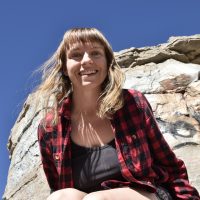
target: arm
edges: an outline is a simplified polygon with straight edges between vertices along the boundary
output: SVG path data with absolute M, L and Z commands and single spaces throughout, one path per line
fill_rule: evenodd
M 165 140 L 161 132 L 160 131 L 156 121 L 153 115 L 153 113 L 150 105 L 144 96 L 142 96 L 143 99 L 141 100 L 142 104 L 142 111 L 145 123 L 145 131 L 146 131 L 150 146 L 152 151 L 152 155 L 154 159 L 157 163 L 168 171 L 169 177 L 167 183 L 169 191 L 173 194 L 175 199 L 189 200 L 190 199 L 195 200 L 199 200 L 200 198 L 198 193 L 196 189 L 191 186 L 188 179 L 186 168 L 183 161 L 177 158 Z
M 44 129 L 43 125 L 40 123 L 38 127 L 38 139 L 40 150 L 41 158 L 43 166 L 44 171 L 49 185 L 52 191 L 58 190 L 58 186 L 59 182 L 58 174 L 55 166 L 53 157 L 51 149 L 51 132 L 46 132 Z

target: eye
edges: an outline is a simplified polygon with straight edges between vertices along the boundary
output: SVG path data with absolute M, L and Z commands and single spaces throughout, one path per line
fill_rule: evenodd
M 98 57 L 102 55 L 103 54 L 99 51 L 96 50 L 91 52 L 91 56 Z
M 77 60 L 82 58 L 83 56 L 84 55 L 80 52 L 73 52 L 69 54 L 69 58 Z

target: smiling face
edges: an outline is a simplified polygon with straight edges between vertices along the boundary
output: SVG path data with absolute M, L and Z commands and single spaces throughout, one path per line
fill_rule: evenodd
M 107 75 L 108 70 L 106 57 L 104 48 L 100 43 L 96 42 L 78 43 L 79 42 L 72 44 L 67 51 L 67 55 L 66 56 L 67 60 L 66 63 L 65 74 L 68 76 L 72 83 L 74 89 L 82 89 L 86 87 L 89 88 L 101 89 L 101 85 L 104 81 Z

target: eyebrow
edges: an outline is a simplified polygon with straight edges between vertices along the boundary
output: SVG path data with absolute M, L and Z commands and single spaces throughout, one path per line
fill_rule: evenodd
M 68 50 L 70 51 L 74 51 L 82 49 L 78 47 L 77 47 L 73 47 Z M 92 49 L 103 49 L 103 47 L 99 46 L 92 46 Z

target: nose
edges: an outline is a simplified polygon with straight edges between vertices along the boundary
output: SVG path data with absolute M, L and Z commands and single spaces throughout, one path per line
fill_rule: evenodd
M 87 64 L 91 64 L 92 63 L 92 59 L 91 58 L 87 52 L 85 52 L 82 58 L 81 63 L 83 65 Z

